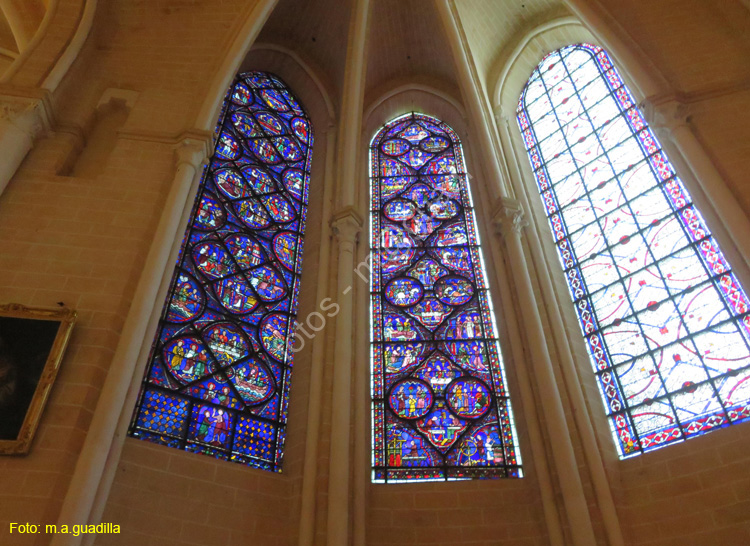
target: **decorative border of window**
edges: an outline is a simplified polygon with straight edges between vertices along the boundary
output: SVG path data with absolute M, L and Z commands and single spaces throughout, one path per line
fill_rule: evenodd
M 228 92 L 217 129 L 217 143 L 213 157 L 205 170 L 160 321 L 129 435 L 145 440 L 277 472 L 281 470 L 292 362 L 291 339 L 297 308 L 313 138 L 309 119 L 286 85 L 273 74 L 250 72 L 238 75 Z
M 606 52 L 599 46 L 579 44 L 562 48 L 546 56 L 532 74 L 520 98 L 516 115 L 542 200 L 621 458 L 643 453 L 750 418 L 750 303 L 697 209 Z
M 390 121 L 373 137 L 371 144 L 371 246 L 373 269 L 371 284 L 371 338 L 373 437 L 373 482 L 387 482 L 522 477 L 521 461 L 486 276 L 460 141 L 455 132 L 446 124 L 427 115 L 411 113 Z

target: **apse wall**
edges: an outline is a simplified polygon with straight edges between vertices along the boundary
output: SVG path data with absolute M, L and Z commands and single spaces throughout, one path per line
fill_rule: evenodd
M 0 199 L 1 301 L 54 308 L 61 303 L 78 311 L 78 321 L 29 457 L 0 459 L 0 519 L 7 530 L 9 521 L 55 523 L 95 408 L 175 172 L 175 148 L 182 131 L 193 127 L 213 75 L 223 59 L 227 32 L 245 17 L 253 4 L 239 0 L 212 5 L 174 3 L 155 8 L 131 2 L 100 3 L 93 32 L 55 98 L 57 117 L 53 132 L 39 140 Z M 266 544 L 287 544 L 296 514 L 289 506 L 302 469 L 308 357 L 302 352 L 296 362 L 289 418 L 286 473 L 277 475 L 127 439 L 109 500 L 100 520 L 120 524 L 122 535 L 101 535 L 97 540 L 101 544 L 203 540 L 215 544 L 215 538 Z M 327 117 L 313 85 L 287 67 L 278 70 L 312 112 L 316 141 L 311 189 L 320 184 L 325 155 Z M 99 151 L 87 139 L 97 134 L 109 106 L 125 110 L 128 119 L 105 135 L 114 144 Z M 317 244 L 306 245 L 302 287 L 317 284 Z M 319 237 L 321 194 L 312 191 L 307 234 L 312 242 Z M 13 536 L 13 544 L 49 544 L 50 536 Z M 318 304 L 303 290 L 300 314 Z M 158 314 L 164 297 L 154 305 Z M 117 95 L 113 103 L 100 100 Z
M 684 158 L 696 173 L 694 177 L 709 199 L 701 209 L 717 239 L 721 234 L 721 224 L 745 221 L 750 213 L 750 186 L 743 166 L 750 150 L 750 97 L 745 84 L 750 74 L 750 68 L 743 62 L 750 44 L 738 34 L 750 24 L 750 10 L 739 1 L 708 5 L 689 0 L 678 11 L 659 5 L 645 18 L 632 2 L 616 2 L 607 0 L 602 3 L 611 15 L 664 79 L 667 98 L 672 93 L 688 106 L 685 115 L 689 129 L 695 136 L 698 146 L 685 151 Z M 750 505 L 750 425 L 744 423 L 622 463 L 622 485 L 625 493 L 622 514 L 632 543 L 661 545 L 684 544 L 747 544 L 750 539 Z M 750 277 L 748 273 L 747 228 L 735 239 L 719 239 L 746 290 L 750 290 Z M 722 183 L 729 190 L 729 199 L 739 204 L 740 213 L 719 200 Z M 700 169 L 702 148 L 706 162 L 718 172 L 720 181 L 709 178 L 708 173 Z M 688 170 L 684 164 L 677 164 L 680 174 Z
M 627 460 L 617 460 L 599 396 L 562 275 L 514 115 L 515 105 L 525 79 L 541 58 L 539 54 L 576 41 L 592 41 L 608 48 L 628 84 L 651 122 L 677 170 L 747 290 L 748 286 L 747 217 L 748 189 L 735 167 L 746 154 L 749 139 L 746 108 L 750 100 L 744 85 L 749 70 L 736 62 L 748 44 L 731 38 L 733 28 L 750 23 L 750 11 L 736 2 L 711 7 L 688 1 L 679 12 L 660 6 L 646 14 L 632 2 L 602 2 L 604 10 L 596 10 L 584 2 L 575 2 L 578 12 L 590 25 L 592 35 L 576 24 L 529 31 L 530 41 L 522 45 L 511 69 L 497 80 L 493 105 L 501 123 L 507 122 L 506 159 L 518 162 L 523 182 L 513 188 L 528 201 L 532 225 L 529 229 L 541 243 L 543 259 L 534 266 L 539 279 L 549 272 L 554 290 L 540 294 L 548 310 L 559 307 L 586 400 L 586 409 L 592 420 L 627 544 L 744 544 L 750 539 L 747 516 L 750 488 L 747 460 L 747 423 L 737 425 Z
M 53 99 L 57 118 L 52 132 L 40 139 L 0 198 L 0 301 L 55 308 L 60 302 L 78 311 L 78 322 L 29 456 L 0 458 L 0 525 L 25 521 L 56 522 L 127 315 L 176 169 L 175 148 L 183 130 L 193 127 L 228 42 L 254 4 L 243 0 L 175 2 L 99 2 L 92 34 Z M 518 323 L 505 255 L 490 220 L 495 205 L 482 181 L 487 167 L 465 112 L 434 92 L 408 93 L 373 109 L 365 121 L 364 144 L 385 121 L 412 108 L 436 116 L 453 126 L 463 139 L 469 171 L 479 173 L 472 183 L 527 477 L 521 480 L 495 480 L 448 483 L 379 485 L 364 479 L 368 544 L 496 543 L 538 545 L 549 543 L 541 500 L 538 466 L 551 452 L 537 393 L 529 405 L 520 398 L 519 368 L 525 351 L 509 353 L 512 323 Z M 296 360 L 290 406 L 285 471 L 276 475 L 127 438 L 101 520 L 122 525 L 122 535 L 100 535 L 95 544 L 296 543 L 305 449 L 311 356 L 306 349 Z M 750 425 L 744 424 L 626 461 L 617 460 L 606 429 L 595 384 L 586 376 L 585 348 L 574 349 L 587 402 L 582 409 L 569 400 L 561 370 L 555 369 L 598 542 L 607 544 L 573 412 L 589 411 L 627 545 L 742 545 L 750 543 Z M 739 2 L 713 2 L 651 3 L 646 9 L 636 0 L 575 1 L 585 19 L 591 5 L 600 19 L 591 24 L 596 36 L 610 34 L 635 49 L 634 58 L 662 75 L 657 102 L 678 98 L 689 105 L 689 128 L 746 218 L 750 211 L 750 187 L 745 170 L 750 148 L 750 97 L 746 29 L 750 12 Z M 319 305 L 314 291 L 304 288 L 333 281 L 334 262 L 325 267 L 319 246 L 329 239 L 322 188 L 330 120 L 316 84 L 286 53 L 250 52 L 244 67 L 275 71 L 299 95 L 312 116 L 316 140 L 299 315 L 304 316 Z M 16 90 L 39 85 L 68 42 L 84 2 L 66 2 L 29 66 L 11 81 Z M 331 358 L 324 369 L 316 486 L 317 542 L 325 542 Z M 369 367 L 365 289 L 357 293 L 359 310 L 356 367 Z M 367 211 L 367 150 L 361 150 L 360 209 Z M 13 545 L 47 545 L 49 536 L 13 536 Z M 530 447 L 529 426 L 541 429 L 545 446 L 537 452 Z M 566 303 L 534 281 L 538 301 Z M 579 332 L 571 311 L 563 326 L 571 336 Z M 555 337 L 554 320 L 543 316 L 547 339 Z M 353 425 L 370 431 L 369 412 Z M 555 487 L 552 498 L 563 516 L 561 492 Z M 332 355 L 333 337 L 327 329 L 325 354 Z M 107 146 L 86 145 L 94 138 L 107 138 Z M 748 255 L 742 248 L 733 249 L 734 261 Z M 565 284 L 557 283 L 555 292 L 567 296 Z M 557 360 L 558 344 L 552 343 L 552 360 Z M 712 202 L 710 183 L 704 200 Z M 368 245 L 359 243 L 361 259 Z M 726 216 L 719 205 L 714 216 Z M 552 482 L 559 481 L 552 465 Z
M 367 528 L 368 544 L 388 545 L 405 544 L 514 544 L 520 536 L 528 544 L 548 544 L 547 530 L 542 509 L 535 461 L 540 454 L 532 451 L 528 435 L 529 418 L 526 406 L 522 400 L 515 367 L 522 364 L 511 350 L 507 322 L 514 319 L 510 292 L 499 285 L 507 282 L 502 269 L 496 265 L 505 258 L 498 251 L 498 236 L 490 220 L 494 211 L 486 186 L 485 170 L 475 136 L 466 123 L 461 103 L 444 92 L 406 83 L 394 95 L 387 93 L 366 107 L 368 116 L 364 121 L 363 143 L 369 143 L 375 133 L 387 122 L 395 117 L 412 111 L 436 117 L 450 125 L 457 133 L 462 142 L 477 219 L 501 341 L 501 345 L 524 465 L 524 479 L 513 478 L 443 482 L 368 483 Z M 360 202 L 364 210 L 368 210 L 368 160 L 364 149 L 360 170 L 363 183 Z M 360 332 L 358 361 L 370 367 L 368 332 Z M 366 422 L 358 422 L 357 426 L 371 427 L 369 414 Z M 365 307 L 357 314 L 367 321 Z M 360 254 L 369 250 L 361 243 Z M 368 446 L 368 460 L 372 457 Z
M 301 480 L 305 450 L 312 340 L 294 356 L 286 441 L 282 473 L 276 474 L 150 444 L 130 438 L 126 440 L 112 490 L 101 521 L 123 521 L 128 530 L 120 536 L 104 535 L 97 538 L 97 544 L 131 544 L 136 540 L 175 540 L 186 543 L 242 543 L 289 544 L 296 531 L 299 517 Z M 249 54 L 239 69 L 269 71 L 279 76 L 297 96 L 311 118 L 314 139 L 312 168 L 309 186 L 309 204 L 304 240 L 304 251 L 298 317 L 305 317 L 317 309 L 316 286 L 327 279 L 326 272 L 320 270 L 321 237 L 326 223 L 322 217 L 327 146 L 326 131 L 331 121 L 320 89 L 299 64 L 286 53 L 265 49 L 254 49 Z M 142 378 L 138 377 L 133 380 L 139 385 Z M 160 313 L 160 303 L 155 310 Z

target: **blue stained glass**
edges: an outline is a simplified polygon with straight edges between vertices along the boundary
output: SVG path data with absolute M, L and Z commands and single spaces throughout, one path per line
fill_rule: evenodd
M 478 247 L 475 222 L 459 139 L 450 127 L 436 119 L 420 114 L 412 114 L 390 121 L 371 141 L 371 157 L 372 330 L 373 481 L 382 482 L 440 480 L 522 476 L 521 462 L 487 290 L 486 276 Z
M 302 244 L 312 142 L 311 124 L 285 85 L 277 77 L 256 71 L 239 75 L 228 92 L 217 132 L 217 147 L 203 178 L 161 319 L 129 434 L 141 439 L 273 471 L 281 470 L 292 359 L 289 327 L 297 313 Z
M 621 458 L 635 455 L 750 418 L 750 385 L 744 381 L 750 374 L 750 303 L 673 168 L 606 53 L 601 47 L 580 44 L 568 46 L 549 54 L 534 71 L 520 99 L 517 117 L 575 306 Z

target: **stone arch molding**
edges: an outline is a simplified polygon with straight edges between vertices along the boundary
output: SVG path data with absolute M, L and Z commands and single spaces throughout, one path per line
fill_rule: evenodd
M 530 75 L 545 53 L 572 43 L 579 42 L 596 42 L 594 35 L 585 28 L 577 18 L 570 16 L 551 20 L 529 30 L 521 36 L 509 55 L 503 59 L 498 59 L 495 80 L 488 86 L 491 91 L 491 98 L 493 110 L 509 117 L 514 116 L 518 99 Z
M 530 29 L 520 37 L 508 56 L 498 60 L 493 71 L 495 78 L 488 82 L 491 105 L 500 130 L 504 148 L 521 160 L 520 171 L 525 169 L 525 151 L 515 124 L 515 113 L 520 95 L 533 70 L 545 54 L 569 44 L 584 42 L 602 46 L 608 52 L 652 127 L 663 141 L 664 147 L 695 200 L 721 245 L 735 262 L 741 261 L 738 274 L 745 284 L 750 283 L 750 242 L 744 234 L 750 232 L 750 220 L 733 197 L 715 165 L 690 127 L 690 105 L 682 103 L 676 90 L 669 88 L 663 75 L 650 64 L 644 65 L 639 61 L 643 52 L 637 45 L 627 48 L 619 38 L 605 28 L 591 28 L 574 15 L 552 19 Z M 531 176 L 530 171 L 522 177 L 525 181 Z
M 50 0 L 46 13 L 38 29 L 26 48 L 20 53 L 13 63 L 0 78 L 0 84 L 11 84 L 18 87 L 39 88 L 54 92 L 76 59 L 90 33 L 99 0 Z

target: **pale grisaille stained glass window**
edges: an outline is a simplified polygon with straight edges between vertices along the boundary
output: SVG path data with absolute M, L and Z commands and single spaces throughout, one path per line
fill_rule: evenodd
M 519 101 L 517 117 L 609 419 L 620 457 L 632 456 L 749 419 L 750 415 L 750 317 L 747 297 L 689 195 L 604 49 L 591 44 L 570 45 L 548 55 L 535 69 Z
M 427 115 L 409 114 L 387 123 L 371 141 L 371 244 L 372 248 L 371 337 L 373 435 L 373 482 L 444 480 L 522 476 L 521 462 L 496 329 L 460 141 L 454 131 L 444 123 Z
M 133 437 L 273 471 L 281 471 L 292 360 L 290 337 L 297 308 L 313 134 L 308 117 L 286 85 L 274 75 L 260 72 L 240 73 L 228 91 L 217 130 L 217 145 L 202 180 L 174 273 L 129 433 Z

